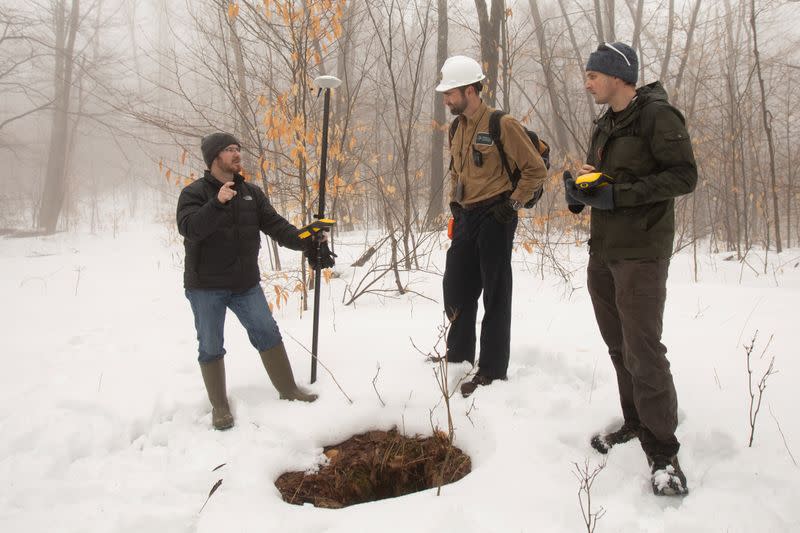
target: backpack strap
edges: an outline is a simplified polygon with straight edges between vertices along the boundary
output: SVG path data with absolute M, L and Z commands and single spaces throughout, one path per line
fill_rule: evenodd
M 459 124 L 460 116 L 457 116 L 451 123 L 449 128 L 448 141 L 448 146 L 451 147 L 454 136 Z M 449 170 L 452 171 L 453 169 L 453 158 L 451 154 L 449 166 Z
M 489 120 L 489 133 L 499 152 L 500 158 L 507 175 L 513 186 L 515 186 L 513 175 L 508 160 L 504 151 L 501 139 L 501 129 L 500 125 L 501 119 L 506 113 L 501 110 L 496 110 L 491 113 Z
M 451 123 L 449 129 L 449 145 L 452 145 L 452 141 L 457 130 L 460 120 L 460 116 L 457 116 Z

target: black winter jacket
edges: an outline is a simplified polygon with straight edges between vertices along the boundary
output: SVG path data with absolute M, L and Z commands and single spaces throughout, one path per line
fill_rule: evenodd
M 185 256 L 184 287 L 192 289 L 227 289 L 235 291 L 244 291 L 260 282 L 258 259 L 261 238 L 260 232 L 267 234 L 281 245 L 296 250 L 305 250 L 305 244 L 297 235 L 299 230 L 275 211 L 260 188 L 247 182 L 238 173 L 234 177 L 234 190 L 238 193 L 226 204 L 219 203 L 217 196 L 222 184 L 207 170 L 202 179 L 197 180 L 183 189 L 180 195 L 177 208 L 177 224 L 179 232 L 184 238 Z
M 659 81 L 637 89 L 637 98 L 624 110 L 614 114 L 610 109 L 596 121 L 587 162 L 616 180 L 614 191 L 615 208 L 611 211 L 592 209 L 590 252 L 606 259 L 671 258 L 675 228 L 674 217 L 674 198 L 693 191 L 697 181 L 697 169 L 690 140 L 682 114 L 668 103 L 666 93 Z

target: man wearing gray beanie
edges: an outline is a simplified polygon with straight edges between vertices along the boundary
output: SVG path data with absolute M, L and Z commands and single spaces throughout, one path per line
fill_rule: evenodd
M 665 347 L 661 342 L 667 276 L 675 232 L 674 198 L 694 191 L 697 179 L 697 170 L 691 143 L 682 114 L 668 102 L 665 90 L 658 81 L 637 89 L 638 59 L 633 49 L 625 43 L 603 43 L 589 57 L 586 67 L 585 87 L 597 103 L 609 106 L 596 122 L 586 160 L 575 179 L 568 171 L 564 173 L 565 194 L 570 212 L 579 212 L 587 205 L 591 207 L 591 215 L 587 285 L 602 338 L 606 344 L 616 373 L 623 418 L 622 426 L 592 436 L 591 445 L 604 455 L 614 446 L 638 437 L 650 465 L 652 489 L 656 495 L 683 495 L 688 493 L 688 486 L 677 456 L 680 445 L 675 435 L 677 424 L 677 395 Z
M 301 239 L 297 228 L 277 213 L 260 187 L 246 181 L 242 175 L 240 142 L 230 133 L 216 132 L 202 138 L 201 150 L 207 169 L 203 177 L 184 187 L 179 197 L 176 217 L 179 233 L 184 237 L 185 255 L 184 288 L 193 313 L 198 342 L 198 358 L 204 383 L 212 409 L 211 416 L 213 427 L 221 431 L 230 428 L 235 424 L 226 393 L 224 326 L 227 308 L 232 310 L 246 330 L 251 344 L 258 350 L 267 373 L 281 399 L 313 402 L 318 396 L 302 390 L 296 385 L 286 350 L 277 324 L 271 313 L 260 284 L 261 277 L 258 264 L 261 233 L 268 235 L 282 246 L 305 252 L 310 266 L 332 267 L 335 263 L 322 231 L 316 238 Z

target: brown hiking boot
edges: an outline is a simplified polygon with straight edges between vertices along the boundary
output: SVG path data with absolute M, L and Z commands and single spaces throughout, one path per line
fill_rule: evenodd
M 226 378 L 225 373 L 224 358 L 205 363 L 200 362 L 200 367 L 208 397 L 212 407 L 212 424 L 215 430 L 225 430 L 231 428 L 234 424 L 234 419 L 230 410 L 226 393 Z
M 279 393 L 280 399 L 296 400 L 306 402 L 314 402 L 318 397 L 316 394 L 304 392 L 298 388 L 295 382 L 289 360 L 283 342 L 265 351 L 259 352 L 264 366 L 272 383 Z
M 618 430 L 607 433 L 593 435 L 590 442 L 592 447 L 599 452 L 606 455 L 610 449 L 615 445 L 627 442 L 638 437 L 639 425 L 634 423 L 625 422 Z
M 466 398 L 473 394 L 479 386 L 485 386 L 491 384 L 494 380 L 480 374 L 476 374 L 471 380 L 462 384 L 460 388 L 461 393 L 464 398 Z
M 653 491 L 655 495 L 664 496 L 683 496 L 689 493 L 685 475 L 680 467 L 677 456 L 670 457 L 658 456 L 652 457 L 648 456 L 647 459 L 651 469 L 651 482 Z

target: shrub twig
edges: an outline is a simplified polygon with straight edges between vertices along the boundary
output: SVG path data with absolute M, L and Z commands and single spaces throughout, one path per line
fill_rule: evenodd
M 744 346 L 746 357 L 746 368 L 748 376 L 749 410 L 749 420 L 750 430 L 748 447 L 752 447 L 756 428 L 757 415 L 759 413 L 768 377 L 778 372 L 774 368 L 774 356 L 770 358 L 767 368 L 754 387 L 753 378 L 754 371 L 752 367 L 752 354 L 755 347 L 758 334 L 758 330 L 756 330 L 749 345 Z M 773 339 L 772 334 L 761 353 L 760 359 L 763 359 Z

